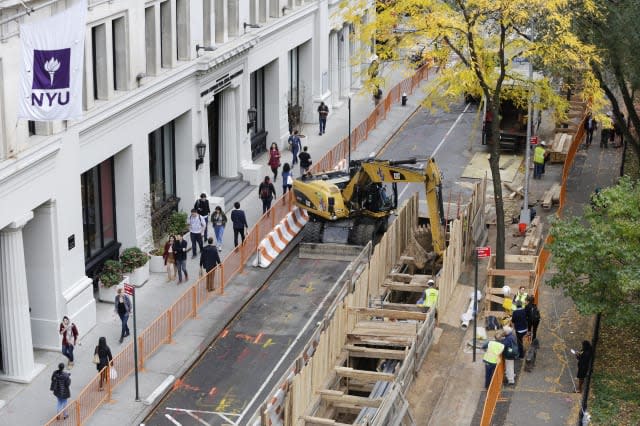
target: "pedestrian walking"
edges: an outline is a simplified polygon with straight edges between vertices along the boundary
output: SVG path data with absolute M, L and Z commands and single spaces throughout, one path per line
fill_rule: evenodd
M 586 146 L 588 147 L 592 143 L 594 130 L 595 131 L 597 128 L 597 123 L 595 119 L 593 117 L 591 112 L 589 112 L 587 117 L 585 121 L 584 127 L 586 135 Z
M 100 373 L 99 390 L 103 390 L 103 384 L 107 379 L 108 369 L 105 369 L 106 366 L 110 364 L 113 358 L 111 351 L 109 347 L 106 342 L 106 337 L 100 337 L 98 343 L 94 351 L 94 363 L 96 363 L 96 368 Z
M 273 175 L 273 179 L 274 183 L 277 179 L 278 169 L 280 166 L 280 159 L 281 155 L 278 148 L 278 145 L 274 142 L 271 146 L 269 153 L 269 158 L 268 163 L 272 171 Z
M 518 357 L 523 360 L 524 356 L 524 338 L 528 332 L 526 314 L 520 301 L 515 303 L 516 308 L 512 314 L 512 318 L 513 328 L 515 329 L 516 333 L 518 348 Z
M 328 107 L 322 100 L 317 110 L 319 115 L 319 135 L 323 135 L 325 133 L 326 127 L 326 123 L 329 112 L 329 108 Z
M 546 153 L 545 148 L 546 143 L 543 140 L 540 144 L 535 147 L 534 152 L 534 156 L 533 160 L 534 164 L 534 179 L 541 179 L 543 173 Z
M 619 141 L 618 143 L 615 143 L 615 138 L 612 138 L 613 147 L 618 148 L 623 146 L 624 140 L 624 134 L 623 132 L 625 115 L 622 113 L 620 113 L 620 119 L 615 121 L 614 128 L 614 132 L 616 137 L 618 137 Z
M 192 246 L 192 258 L 196 258 L 198 251 L 196 247 L 196 243 L 199 247 L 201 251 L 203 247 L 203 237 L 205 226 L 205 222 L 203 217 L 199 215 L 196 209 L 192 209 L 191 214 L 187 220 L 187 223 L 189 227 L 190 235 Z
M 174 235 L 170 235 L 167 241 L 164 246 L 163 257 L 165 267 L 166 265 L 167 277 L 167 282 L 170 282 L 174 280 L 176 275 L 175 266 L 175 253 L 173 247 L 176 240 Z
M 502 332 L 498 332 L 495 339 L 486 343 L 483 347 L 486 351 L 483 357 L 483 361 L 485 365 L 485 389 L 488 389 L 496 367 L 499 362 L 500 362 L 501 356 L 504 350 L 504 344 L 499 341 L 503 338 Z
M 121 321 L 121 334 L 120 338 L 119 343 L 122 343 L 124 338 L 129 336 L 130 332 L 128 326 L 128 318 L 132 311 L 132 305 L 129 296 L 124 293 L 123 288 L 118 288 L 114 303 L 115 303 L 114 311 L 119 317 Z
M 285 163 L 283 166 L 282 173 L 282 189 L 283 195 L 289 190 L 292 188 L 293 182 L 293 177 L 289 163 Z
M 70 319 L 66 316 L 64 316 L 59 326 L 59 333 L 62 337 L 62 353 L 68 360 L 68 366 L 69 368 L 73 367 L 74 363 L 74 355 L 73 353 L 77 340 L 79 334 L 76 325 L 70 321 Z
M 208 219 L 211 212 L 210 210 L 210 206 L 209 202 L 205 193 L 201 193 L 199 199 L 195 203 L 194 207 L 199 215 L 204 219 L 204 240 L 206 241 L 208 237 Z
M 70 398 L 70 387 L 71 381 L 69 373 L 64 371 L 65 363 L 59 363 L 57 370 L 52 373 L 50 388 L 57 400 L 56 413 L 63 411 L 62 419 L 58 414 L 57 420 L 66 419 L 69 417 L 66 408 L 68 399 Z
M 298 161 L 298 155 L 301 149 L 301 143 L 300 138 L 298 135 L 298 130 L 294 130 L 293 134 L 289 137 L 288 141 L 290 149 L 292 153 L 292 161 L 291 165 L 293 168 Z
M 184 273 L 185 281 L 189 280 L 188 273 L 186 268 L 187 250 L 187 243 L 180 234 L 176 234 L 175 241 L 173 245 L 173 249 L 178 277 L 178 284 L 182 283 L 183 272 Z
M 207 280 L 206 285 L 207 291 L 213 291 L 215 288 L 214 274 L 210 272 L 218 265 L 222 263 L 219 256 L 217 247 L 214 244 L 214 240 L 211 236 L 208 240 L 208 244 L 201 252 L 200 260 L 200 264 L 201 272 L 205 272 L 207 275 Z
M 516 338 L 514 337 L 512 328 L 508 326 L 503 327 L 504 337 L 500 342 L 504 345 L 505 371 L 505 375 L 507 379 L 507 384 L 511 385 L 515 384 L 515 360 L 519 355 L 519 351 Z
M 308 148 L 309 147 L 305 146 L 302 151 L 299 155 L 300 163 L 300 175 L 303 176 L 308 170 L 311 166 L 312 163 L 311 156 L 308 152 Z
M 240 237 L 243 244 L 245 237 L 245 230 L 248 230 L 248 226 L 245 213 L 244 211 L 240 209 L 240 203 L 235 201 L 234 205 L 234 209 L 231 213 L 231 219 L 233 227 L 234 235 L 234 246 L 237 247 L 238 245 L 238 236 L 242 236 Z
M 537 338 L 537 331 L 541 318 L 539 310 L 536 304 L 533 295 L 529 295 L 527 298 L 527 303 L 525 307 L 525 311 L 527 320 L 527 327 L 528 331 L 527 333 L 533 341 Z
M 259 199 L 262 199 L 263 214 L 267 212 L 270 209 L 273 198 L 276 196 L 275 186 L 271 183 L 269 176 L 265 176 L 264 180 L 259 186 L 258 191 Z
M 577 374 L 578 382 L 578 386 L 577 393 L 582 393 L 584 380 L 588 374 L 591 364 L 591 359 L 593 355 L 593 349 L 590 342 L 586 340 L 582 342 L 582 350 L 578 352 L 572 351 L 575 354 L 578 361 L 578 370 Z
M 222 251 L 224 229 L 227 222 L 227 218 L 225 214 L 220 206 L 215 206 L 214 212 L 211 216 L 211 220 L 213 227 L 217 243 L 217 247 L 218 251 Z

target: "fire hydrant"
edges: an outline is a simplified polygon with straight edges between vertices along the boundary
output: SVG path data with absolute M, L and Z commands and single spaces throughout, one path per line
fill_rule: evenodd
M 407 94 L 405 93 L 403 93 L 401 97 L 401 104 L 402 106 L 406 106 L 407 102 Z

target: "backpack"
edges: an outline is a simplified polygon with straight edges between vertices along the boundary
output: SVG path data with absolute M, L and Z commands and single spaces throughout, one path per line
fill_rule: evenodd
M 532 322 L 539 322 L 541 319 L 540 313 L 536 305 L 532 305 L 530 313 Z
M 505 346 L 504 354 L 505 358 L 510 360 L 515 359 L 519 356 L 519 350 L 517 344 L 517 342 L 512 337 L 511 342 L 510 346 Z
M 266 199 L 270 197 L 271 193 L 269 186 L 263 183 L 260 188 L 260 198 L 262 199 Z

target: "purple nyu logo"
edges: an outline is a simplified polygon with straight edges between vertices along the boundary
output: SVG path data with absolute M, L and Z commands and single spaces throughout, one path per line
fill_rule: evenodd
M 55 103 L 61 105 L 65 105 L 69 102 L 70 72 L 70 64 L 71 48 L 55 50 L 34 50 L 33 65 L 33 75 L 32 90 L 40 92 L 38 93 L 32 93 L 31 100 L 33 106 L 37 105 L 42 107 L 46 96 L 46 102 L 50 108 Z

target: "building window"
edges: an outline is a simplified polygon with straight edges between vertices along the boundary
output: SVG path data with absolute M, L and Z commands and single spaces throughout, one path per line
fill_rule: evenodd
M 292 105 L 300 105 L 299 68 L 299 46 L 289 51 L 289 60 L 290 68 L 289 72 L 290 80 L 289 89 L 290 93 L 289 102 Z
M 173 65 L 175 56 L 175 52 L 172 48 L 172 38 L 173 34 L 172 29 L 171 1 L 165 1 L 160 4 L 160 33 L 161 49 L 160 47 L 161 55 L 161 68 L 171 68 Z
M 149 76 L 156 75 L 157 71 L 156 62 L 157 58 L 156 41 L 156 25 L 155 6 L 150 6 L 145 9 L 145 45 L 146 67 L 146 74 Z
M 81 187 L 82 209 L 84 242 L 85 260 L 95 256 L 103 249 L 116 240 L 115 202 L 114 165 L 112 157 L 81 175 Z
M 175 130 L 173 121 L 150 133 L 148 139 L 149 155 L 150 190 L 153 209 L 157 209 L 167 201 L 176 196 L 175 185 L 176 178 L 175 167 Z
M 28 123 L 28 130 L 29 136 L 37 135 L 36 134 L 36 122 L 34 121 L 29 120 Z
M 176 55 L 179 60 L 189 60 L 189 47 L 190 43 L 189 28 L 189 0 L 176 0 Z
M 212 23 L 213 25 L 212 16 L 212 0 L 203 0 L 203 45 L 208 46 L 212 45 L 212 39 L 215 37 L 212 37 Z
M 112 20 L 112 59 L 113 67 L 112 71 L 113 75 L 113 90 L 127 90 L 128 77 L 127 76 L 127 49 L 125 23 L 125 17 L 121 17 Z
M 106 100 L 108 96 L 107 83 L 107 61 L 106 38 L 106 28 L 104 24 L 95 26 L 91 28 L 92 55 L 93 96 L 94 100 L 104 99 Z
M 256 120 L 256 126 L 255 130 L 257 134 L 265 129 L 265 98 L 264 75 L 264 68 L 260 68 L 251 74 L 250 81 L 250 103 L 252 107 L 256 108 L 257 113 Z

